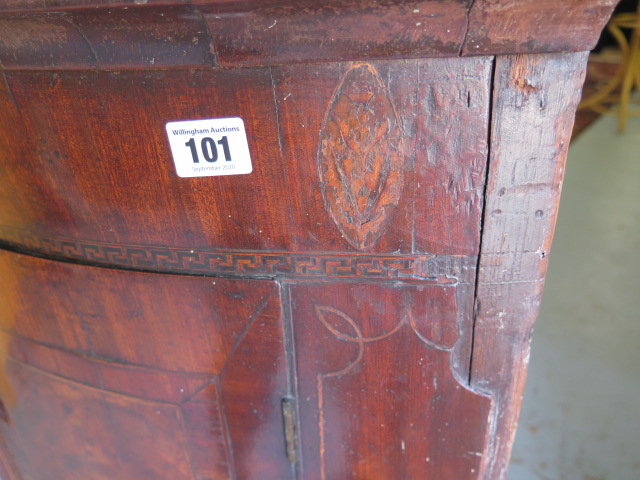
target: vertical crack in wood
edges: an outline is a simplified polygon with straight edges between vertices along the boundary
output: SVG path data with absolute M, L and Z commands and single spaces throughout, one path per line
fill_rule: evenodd
M 466 23 L 465 25 L 464 36 L 463 34 L 462 39 L 457 55 L 461 57 L 465 49 L 470 28 L 471 17 L 471 13 L 474 7 L 476 0 L 470 0 L 466 13 L 465 18 Z
M 485 216 L 485 212 L 487 204 L 487 196 L 490 170 L 490 162 L 492 150 L 491 140 L 493 131 L 492 126 L 493 102 L 495 83 L 496 59 L 495 56 L 492 61 L 489 88 L 487 138 L 487 150 L 484 175 L 484 182 L 479 230 L 479 241 L 476 265 L 474 286 L 472 320 L 471 331 L 471 344 L 469 362 L 468 378 L 467 380 L 470 387 L 472 380 L 475 338 L 477 318 L 480 310 L 479 288 L 480 278 L 480 270 L 482 253 Z
M 8 80 L 6 76 L 6 71 L 1 61 L 0 64 L 0 71 L 9 96 L 17 112 L 21 115 L 21 110 L 19 106 L 16 98 L 9 84 Z
M 490 394 L 495 402 L 493 415 L 489 418 L 487 447 L 483 461 L 481 478 L 501 479 L 505 478 L 519 413 L 528 361 L 530 336 L 539 308 L 559 198 L 569 137 L 583 79 L 587 52 L 568 54 L 515 55 L 495 58 L 491 120 L 489 174 L 485 188 L 480 256 L 476 274 L 473 343 L 469 380 L 474 389 Z
M 100 64 L 97 52 L 95 50 L 92 44 L 80 27 L 74 23 L 72 19 L 66 14 L 62 14 L 60 17 L 61 19 L 75 30 L 89 49 L 93 57 L 94 63 L 95 68 L 100 68 Z
M 288 192 L 293 190 L 289 183 L 290 176 L 287 173 L 287 163 L 285 160 L 285 152 L 283 144 L 283 136 L 282 132 L 280 108 L 277 93 L 278 91 L 275 79 L 273 73 L 273 66 L 269 66 L 269 74 L 271 82 L 272 91 L 274 106 L 278 145 L 282 168 L 282 180 Z M 288 214 L 288 218 L 290 225 L 294 225 L 291 202 L 287 202 L 286 207 Z M 294 238 L 292 247 L 293 251 L 297 249 L 297 239 Z
M 220 66 L 218 59 L 219 56 L 217 50 L 217 46 L 214 40 L 211 29 L 207 20 L 200 10 L 196 5 L 190 4 L 193 13 L 198 16 L 204 26 L 205 31 L 208 36 L 209 42 L 209 52 L 211 55 L 213 68 L 219 68 Z

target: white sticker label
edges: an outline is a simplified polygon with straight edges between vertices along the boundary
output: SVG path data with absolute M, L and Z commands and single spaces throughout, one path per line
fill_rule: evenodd
M 247 174 L 252 172 L 252 166 L 243 119 L 237 117 L 225 118 L 169 122 L 165 125 L 177 173 L 181 177 L 197 177 L 227 175 Z

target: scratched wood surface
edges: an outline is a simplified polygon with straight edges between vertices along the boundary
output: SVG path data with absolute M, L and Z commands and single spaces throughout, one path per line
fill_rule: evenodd
M 411 60 L 396 63 L 376 62 L 361 65 L 327 64 L 322 69 L 301 65 L 274 68 L 277 107 L 281 133 L 283 162 L 292 220 L 289 236 L 297 250 L 357 250 L 422 254 L 473 255 L 478 249 L 481 202 L 488 132 L 489 90 L 491 59 L 485 57 L 452 61 L 448 59 Z M 376 137 L 376 117 L 362 116 L 369 92 L 374 92 L 381 80 L 387 87 L 381 93 L 380 110 L 389 121 L 389 128 Z M 352 148 L 359 153 L 352 165 L 339 149 Z M 447 142 L 448 134 L 468 138 L 452 144 Z M 366 95 L 357 99 L 356 82 L 361 82 L 359 87 Z M 445 230 L 459 232 L 444 239 L 440 232 Z M 356 172 L 358 168 L 364 173 L 369 169 L 361 184 Z M 377 156 L 382 157 L 376 166 L 370 164 Z M 314 84 L 314 94 L 310 95 L 307 88 Z M 438 121 L 446 116 L 451 122 Z M 361 238 L 372 245 L 359 243 Z
M 222 250 L 259 252 L 357 252 L 441 255 L 476 255 L 478 250 L 482 193 L 487 149 L 491 57 L 325 65 L 322 69 L 307 65 L 220 71 L 90 72 L 11 71 L 5 74 L 6 84 L 0 84 L 0 99 L 6 109 L 0 123 L 0 147 L 4 153 L 0 178 L 0 239 L 58 256 L 131 266 L 141 254 L 147 261 L 138 265 L 147 269 L 168 269 L 161 260 L 172 252 L 154 254 L 153 247 L 171 247 L 176 255 L 200 257 Z M 244 118 L 254 168 L 251 174 L 186 179 L 177 177 L 163 125 L 170 120 L 233 117 Z M 127 250 L 110 255 L 105 246 Z M 190 267 L 176 259 L 183 270 Z M 449 143 L 451 135 L 461 140 Z
M 74 69 L 243 66 L 343 60 L 367 60 L 387 58 L 454 57 L 461 55 L 556 52 L 589 50 L 593 46 L 618 0 L 474 0 L 417 0 L 409 1 L 333 0 L 321 2 L 309 0 L 5 0 L 0 5 L 0 63 L 4 69 L 41 68 Z
M 487 478 L 505 478 L 508 456 L 514 437 L 529 356 L 529 341 L 540 304 L 558 206 L 567 151 L 576 108 L 586 69 L 587 53 L 571 54 L 497 57 L 494 84 L 495 92 L 492 110 L 491 147 L 477 291 L 471 383 L 482 391 L 493 392 L 499 413 L 494 429 Z
M 487 54 L 485 53 L 503 54 L 557 52 L 586 51 L 594 48 L 601 32 L 618 0 L 597 0 L 589 3 L 580 0 L 568 1 L 546 0 L 488 0 L 474 2 L 470 10 L 468 31 L 462 51 L 462 55 Z
M 304 462 L 297 466 L 298 478 L 387 478 L 397 472 L 414 479 L 428 471 L 442 478 L 477 477 L 487 445 L 487 423 L 491 414 L 491 397 L 471 390 L 466 381 L 471 338 L 473 275 L 401 286 L 396 283 L 354 284 L 208 278 L 129 272 L 51 261 L 5 251 L 0 254 L 0 270 L 4 287 L 0 293 L 1 425 L 6 467 L 14 478 L 70 479 L 81 478 L 157 478 L 165 474 L 177 479 L 284 479 L 293 475 L 285 449 L 280 403 L 285 398 L 304 399 L 299 410 L 299 450 Z M 296 360 L 283 347 L 296 343 Z M 398 363 L 397 351 L 405 352 Z

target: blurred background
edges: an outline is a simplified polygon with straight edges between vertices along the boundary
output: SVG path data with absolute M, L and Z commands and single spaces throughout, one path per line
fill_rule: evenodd
M 597 48 L 591 55 L 581 108 L 578 112 L 568 159 L 559 214 L 541 310 L 533 336 L 531 360 L 508 480 L 640 480 L 640 315 L 636 303 L 640 298 L 640 116 L 618 117 L 626 102 L 624 87 L 629 91 L 628 114 L 640 114 L 640 17 L 637 0 L 622 1 L 612 19 L 611 30 L 605 32 Z

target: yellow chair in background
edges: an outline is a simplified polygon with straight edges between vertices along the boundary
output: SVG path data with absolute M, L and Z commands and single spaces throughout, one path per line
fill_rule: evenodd
M 618 132 L 624 132 L 628 116 L 640 116 L 640 109 L 629 108 L 632 101 L 632 93 L 634 88 L 640 92 L 640 3 L 637 12 L 633 13 L 622 13 L 613 16 L 607 27 L 618 43 L 622 54 L 622 63 L 615 75 L 602 89 L 583 100 L 579 105 L 578 109 L 589 108 L 599 113 L 618 116 Z M 621 29 L 632 29 L 629 42 Z

